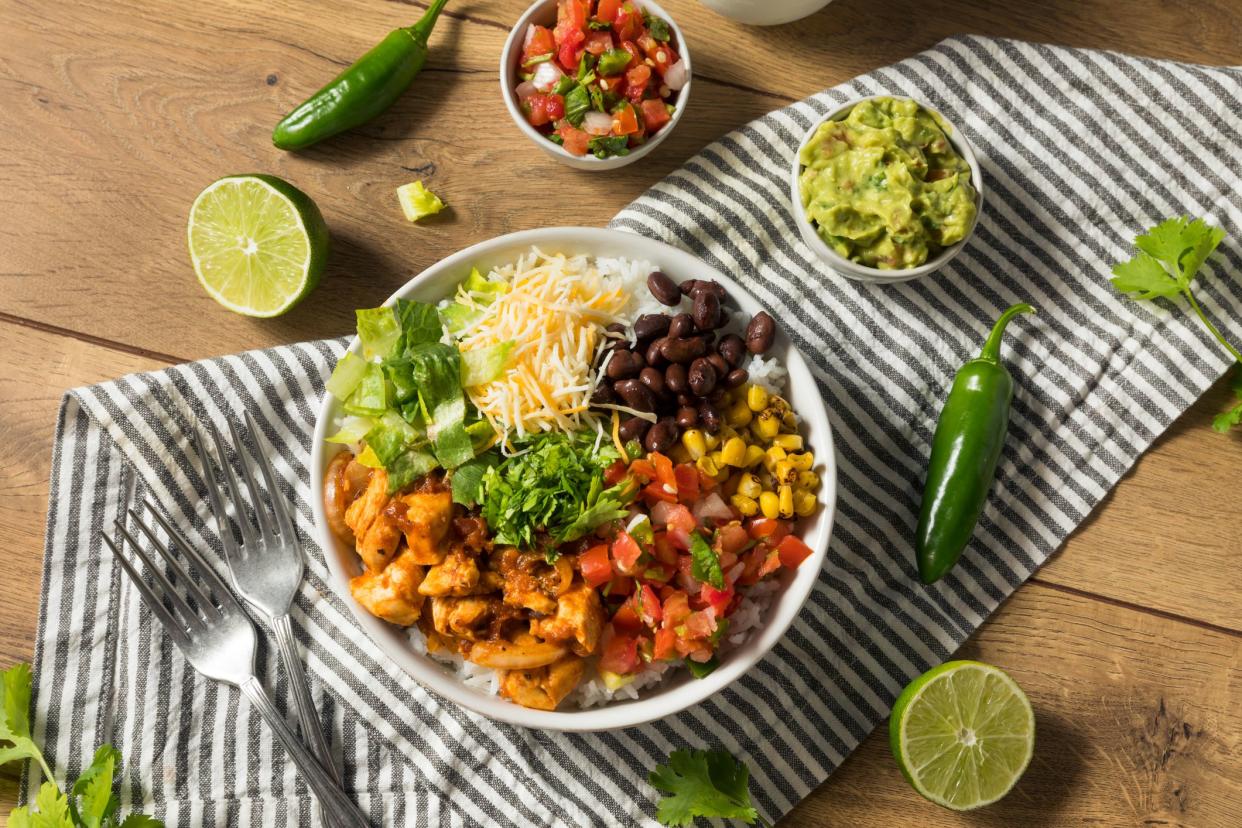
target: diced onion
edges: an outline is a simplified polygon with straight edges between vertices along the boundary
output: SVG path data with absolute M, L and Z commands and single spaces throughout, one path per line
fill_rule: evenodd
M 523 50 L 524 52 L 533 39 L 536 33 L 536 27 L 534 24 L 530 24 L 525 34 L 523 44 Z
M 520 101 L 523 101 L 535 94 L 537 91 L 536 87 L 530 81 L 524 81 L 515 88 L 515 93 Z
M 711 519 L 728 521 L 734 518 L 732 510 L 717 493 L 712 492 L 696 501 L 693 506 L 692 511 L 697 521 L 701 524 L 707 519 Z
M 671 89 L 675 91 L 680 91 L 685 86 L 688 81 L 688 73 L 684 60 L 680 59 L 669 68 L 664 75 L 664 83 Z
M 591 111 L 585 114 L 582 128 L 587 133 L 593 135 L 606 135 L 610 133 L 612 128 L 612 116 L 607 113 L 595 111 Z
M 564 73 L 554 61 L 549 60 L 537 64 L 531 83 L 538 91 L 546 93 L 551 91 L 557 84 Z

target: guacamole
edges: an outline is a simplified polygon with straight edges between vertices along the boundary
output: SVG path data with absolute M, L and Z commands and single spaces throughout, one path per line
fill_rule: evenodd
M 799 155 L 802 166 L 800 189 L 802 202 L 820 237 L 839 254 L 863 265 L 883 269 L 903 269 L 917 266 L 965 237 L 976 216 L 976 192 L 970 181 L 970 165 L 958 155 L 946 137 L 944 125 L 938 115 L 909 100 L 884 97 L 858 103 L 844 119 L 824 122 Z

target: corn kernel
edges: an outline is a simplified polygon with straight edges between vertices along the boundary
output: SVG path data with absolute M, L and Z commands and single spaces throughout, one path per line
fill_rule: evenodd
M 694 459 L 683 443 L 677 443 L 670 449 L 669 454 L 670 459 L 676 464 L 692 463 Z
M 760 508 L 764 516 L 768 518 L 774 519 L 779 516 L 779 497 L 775 492 L 769 491 L 765 491 L 760 496 L 759 502 Z
M 715 434 L 705 433 L 705 442 L 707 450 L 714 450 L 718 448 L 721 441 L 721 437 L 719 433 Z
M 794 507 L 793 490 L 791 486 L 787 485 L 780 485 L 778 492 L 778 508 L 779 516 L 783 518 L 790 518 L 794 516 Z
M 748 497 L 755 498 L 759 496 L 762 490 L 759 480 L 754 474 L 744 473 L 738 476 L 737 492 Z
M 806 452 L 789 454 L 788 459 L 798 471 L 808 471 L 814 466 L 814 457 L 813 452 Z
M 763 448 L 754 444 L 748 444 L 746 448 L 746 453 L 744 463 L 745 468 L 752 468 L 762 461 L 766 455 Z
M 704 456 L 707 450 L 706 440 L 703 432 L 698 429 L 688 429 L 682 433 L 682 444 L 690 456 L 692 460 L 697 460 Z
M 739 437 L 732 437 L 723 444 L 721 451 L 721 459 L 725 465 L 736 467 L 740 467 L 744 465 L 746 450 L 746 443 Z
M 753 422 L 752 427 L 758 437 L 766 441 L 770 441 L 778 435 L 781 425 L 781 414 L 771 407 L 762 410 Z
M 748 426 L 753 419 L 753 413 L 744 400 L 740 400 L 730 405 L 725 414 L 725 420 L 728 425 L 737 428 L 742 428 Z
M 758 511 L 759 505 L 754 498 L 740 494 L 736 494 L 731 497 L 731 502 L 734 508 L 742 515 L 746 517 L 755 515 Z
M 768 407 L 769 394 L 763 387 L 753 384 L 748 387 L 746 394 L 746 402 L 751 411 L 758 413 Z
M 803 447 L 803 442 L 801 434 L 778 434 L 772 438 L 772 444 L 779 446 L 787 451 L 800 451 Z
M 798 474 L 795 484 L 798 488 L 814 492 L 820 488 L 821 482 L 819 475 L 811 471 L 803 471 Z
M 786 459 L 775 462 L 773 470 L 773 475 L 776 479 L 778 485 L 791 485 L 795 482 L 798 470 L 790 459 Z
M 765 451 L 765 455 L 763 461 L 763 467 L 771 473 L 774 469 L 776 463 L 786 459 L 787 455 L 783 448 L 776 446 L 772 446 Z
M 720 429 L 718 433 L 721 443 L 726 442 L 729 440 L 739 435 L 736 429 L 726 423 Z
M 790 404 L 782 397 L 778 395 L 772 395 L 770 398 L 768 407 L 776 409 L 782 416 L 787 413 L 792 411 Z
M 710 455 L 702 455 L 696 462 L 696 467 L 705 474 L 714 478 L 720 469 Z
M 782 419 L 782 425 L 787 432 L 796 432 L 798 427 L 797 419 L 796 418 L 791 410 L 784 412 Z
M 804 490 L 794 491 L 793 499 L 794 501 L 794 510 L 797 515 L 801 517 L 805 517 L 809 516 L 815 512 L 818 506 L 818 499 L 813 493 Z

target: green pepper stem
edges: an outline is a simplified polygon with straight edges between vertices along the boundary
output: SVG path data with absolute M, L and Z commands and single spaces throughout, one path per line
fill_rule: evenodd
M 1027 303 L 1019 303 L 1010 307 L 1003 313 L 995 324 L 981 351 L 979 358 L 987 361 L 1000 362 L 1000 351 L 1003 334 L 1007 325 L 1012 318 L 1019 314 L 1036 313 L 1035 309 Z
M 423 16 L 413 25 L 407 28 L 411 35 L 422 42 L 426 42 L 447 0 L 432 0 Z

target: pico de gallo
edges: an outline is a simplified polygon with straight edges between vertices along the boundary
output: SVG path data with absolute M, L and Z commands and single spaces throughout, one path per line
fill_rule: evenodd
M 609 541 L 586 541 L 577 561 L 585 582 L 600 591 L 608 620 L 601 635 L 599 669 L 606 684 L 621 685 L 651 662 L 684 661 L 696 677 L 703 677 L 716 668 L 716 650 L 728 631 L 731 616 L 742 600 L 742 591 L 784 568 L 796 569 L 813 550 L 793 533 L 793 521 L 762 516 L 744 518 L 722 498 L 721 484 L 691 463 L 676 464 L 662 453 L 651 453 L 626 465 L 619 462 L 609 472 L 606 482 L 622 482 L 628 477 L 639 490 L 630 515 Z
M 521 109 L 530 124 L 573 155 L 603 158 L 627 154 L 664 128 L 671 121 L 678 93 L 688 82 L 687 66 L 675 49 L 667 21 L 646 13 L 631 0 L 560 0 L 555 28 L 531 24 L 526 33 L 518 71 L 522 79 L 515 90 Z

